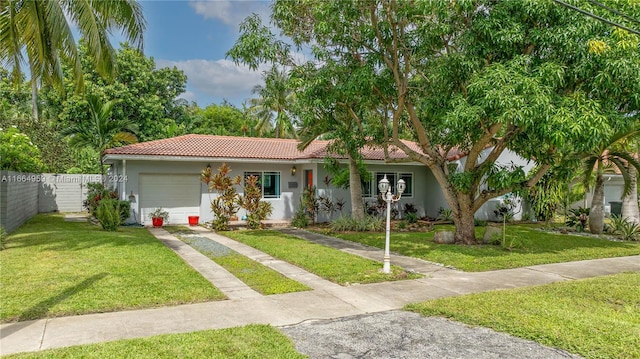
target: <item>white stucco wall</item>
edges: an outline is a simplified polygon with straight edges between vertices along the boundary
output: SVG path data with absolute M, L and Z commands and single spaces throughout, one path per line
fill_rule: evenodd
M 268 198 L 264 200 L 272 204 L 273 212 L 269 219 L 290 220 L 298 209 L 305 181 L 305 170 L 313 170 L 313 183 L 317 189 L 317 196 L 326 196 L 335 201 L 341 198 L 345 203 L 342 213 L 347 215 L 351 212 L 350 194 L 349 189 L 341 189 L 325 183 L 325 177 L 331 177 L 325 169 L 321 160 L 315 160 L 302 163 L 267 161 L 262 162 L 232 161 L 227 162 L 232 170 L 231 175 L 241 175 L 245 172 L 280 172 L 280 198 Z M 132 198 L 132 216 L 130 221 L 145 223 L 147 219 L 141 218 L 139 205 L 140 186 L 140 174 L 179 174 L 199 176 L 201 171 L 210 163 L 214 173 L 223 162 L 212 162 L 201 160 L 138 160 L 129 159 L 125 161 L 115 160 L 111 172 L 111 178 L 120 180 L 112 183 L 118 190 L 122 199 Z M 413 192 L 411 196 L 404 195 L 397 205 L 400 209 L 407 203 L 412 203 L 418 208 L 420 216 L 436 217 L 440 208 L 448 208 L 442 190 L 430 170 L 422 164 L 397 164 L 369 163 L 366 168 L 371 172 L 413 173 Z M 216 194 L 209 193 L 205 185 L 200 182 L 200 222 L 205 222 L 213 219 L 209 204 Z M 497 163 L 506 165 L 512 163 L 523 165 L 526 173 L 533 168 L 534 162 L 525 160 L 509 150 L 498 158 Z M 485 205 L 475 214 L 478 219 L 490 219 L 496 204 L 493 200 Z M 325 213 L 319 213 L 318 221 L 322 222 L 329 219 Z M 374 190 L 372 196 L 364 199 L 370 202 L 376 201 Z M 296 165 L 296 174 L 292 176 L 291 171 L 292 165 Z M 516 218 L 520 218 L 522 211 L 518 209 Z M 240 210 L 238 215 L 241 219 L 245 210 Z M 242 194 L 242 187 L 238 186 L 238 192 Z M 459 164 L 464 165 L 464 157 Z M 341 213 L 334 213 L 335 218 Z M 377 183 L 372 184 L 377 187 Z
M 223 162 L 197 162 L 175 161 L 155 161 L 127 160 L 125 165 L 120 161 L 116 161 L 112 168 L 112 172 L 115 177 L 127 179 L 116 183 L 121 198 L 126 200 L 133 194 L 134 199 L 131 206 L 132 214 L 132 219 L 139 223 L 145 223 L 149 220 L 140 216 L 140 189 L 139 184 L 141 174 L 178 174 L 200 176 L 201 171 L 206 168 L 207 164 L 211 165 L 214 174 Z M 299 203 L 299 198 L 302 188 L 303 166 L 298 165 L 295 176 L 291 175 L 292 164 L 278 163 L 262 163 L 240 162 L 235 163 L 227 162 L 231 169 L 231 176 L 242 176 L 245 171 L 256 172 L 280 172 L 280 186 L 281 194 L 280 198 L 269 198 L 263 199 L 272 204 L 273 213 L 268 219 L 290 219 L 295 212 Z M 205 222 L 213 219 L 210 207 L 211 199 L 215 198 L 215 193 L 210 193 L 204 184 L 200 182 L 201 189 L 200 208 L 200 222 Z M 242 208 L 238 214 L 240 218 L 245 214 Z M 242 194 L 242 186 L 237 186 L 238 193 Z
M 527 174 L 535 167 L 535 162 L 525 159 L 513 152 L 507 149 L 500 155 L 496 161 L 496 164 L 506 166 L 513 164 L 517 166 L 522 166 L 525 173 Z M 499 198 L 492 199 L 487 202 L 476 212 L 475 217 L 481 220 L 496 220 L 493 210 L 494 211 L 497 205 L 501 202 L 502 197 L 497 197 Z M 520 203 L 514 210 L 515 215 L 514 219 L 518 220 L 522 218 L 523 211 L 522 204 L 522 200 Z M 482 152 L 480 163 L 483 161 L 492 149 L 488 149 Z M 467 158 L 462 158 L 459 165 L 463 166 L 466 162 Z

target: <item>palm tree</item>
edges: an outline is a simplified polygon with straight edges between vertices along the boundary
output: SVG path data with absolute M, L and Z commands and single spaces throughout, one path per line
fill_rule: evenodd
M 13 69 L 15 79 L 21 71 L 21 64 L 25 62 L 22 53 L 26 54 L 31 76 L 32 108 L 34 119 L 38 120 L 37 95 L 38 85 L 44 82 L 62 89 L 63 80 L 62 59 L 69 61 L 72 67 L 77 89 L 83 90 L 82 69 L 76 43 L 71 30 L 71 23 L 76 26 L 83 38 L 85 38 L 98 72 L 109 79 L 114 73 L 116 60 L 114 50 L 109 41 L 108 35 L 113 29 L 120 28 L 128 41 L 142 48 L 143 41 L 142 37 L 145 26 L 141 8 L 135 0 L 103 1 L 73 0 L 1 0 L 0 5 L 0 62 Z
M 627 166 L 629 174 L 630 183 L 629 184 L 630 190 L 623 198 L 621 217 L 631 222 L 638 224 L 640 223 L 640 209 L 638 203 L 638 189 L 637 185 L 638 179 L 637 180 L 638 172 L 634 166 Z M 638 159 L 638 155 L 640 151 L 640 142 L 637 138 L 630 146 L 633 150 L 633 158 Z
M 111 117 L 115 101 L 102 102 L 100 98 L 94 95 L 86 95 L 89 108 L 88 114 L 89 118 L 74 126 L 65 129 L 60 133 L 64 136 L 70 136 L 69 145 L 77 148 L 90 147 L 98 152 L 100 168 L 104 184 L 105 173 L 104 169 L 103 154 L 106 149 L 116 146 L 138 142 L 134 133 L 137 129 L 137 125 L 130 121 L 125 119 L 114 120 Z
M 631 177 L 635 175 L 635 171 L 640 171 L 640 164 L 623 146 L 629 139 L 640 135 L 640 129 L 636 128 L 631 130 L 619 132 L 611 137 L 609 141 L 604 142 L 595 150 L 583 156 L 583 184 L 587 190 L 590 186 L 590 181 L 595 175 L 595 184 L 593 187 L 593 195 L 589 217 L 589 228 L 591 233 L 598 234 L 602 233 L 604 225 L 604 173 L 614 173 L 616 170 L 622 174 L 625 184 L 624 195 L 628 195 L 631 191 L 632 181 Z M 634 171 L 628 170 L 634 167 Z
M 251 92 L 260 96 L 256 98 L 249 99 L 249 112 L 257 116 L 259 120 L 255 128 L 258 134 L 262 135 L 269 132 L 273 129 L 276 138 L 297 138 L 294 121 L 289 112 L 296 94 L 287 87 L 288 74 L 284 71 L 280 71 L 275 66 L 263 74 L 265 85 L 256 85 Z

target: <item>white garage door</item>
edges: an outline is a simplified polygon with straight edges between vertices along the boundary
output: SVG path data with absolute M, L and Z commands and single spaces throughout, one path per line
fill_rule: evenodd
M 199 215 L 199 211 L 201 194 L 201 187 L 199 176 L 194 174 L 188 175 L 166 174 L 141 174 L 139 178 L 140 198 L 140 205 L 141 221 L 146 224 L 150 224 L 151 220 L 148 215 L 157 207 L 161 207 L 169 213 L 168 223 L 173 224 L 184 224 L 188 223 L 188 216 Z

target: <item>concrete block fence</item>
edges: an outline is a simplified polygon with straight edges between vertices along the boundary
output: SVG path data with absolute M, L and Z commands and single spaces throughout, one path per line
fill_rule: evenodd
M 88 183 L 100 182 L 100 175 L 92 174 L 58 174 L 46 173 L 40 174 L 26 173 L 2 170 L 0 174 L 0 225 L 9 233 L 16 229 L 29 219 L 39 213 L 56 212 L 79 212 L 83 211 L 82 203 L 86 197 Z

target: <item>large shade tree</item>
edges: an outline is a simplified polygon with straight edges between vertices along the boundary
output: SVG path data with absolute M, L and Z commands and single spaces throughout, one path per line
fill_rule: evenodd
M 128 40 L 142 48 L 145 24 L 140 6 L 133 0 L 104 1 L 28 0 L 2 0 L 0 4 L 0 62 L 13 69 L 16 79 L 21 71 L 21 65 L 27 62 L 31 77 L 34 119 L 38 119 L 37 96 L 38 85 L 46 83 L 62 88 L 63 76 L 62 61 L 68 61 L 71 65 L 78 90 L 83 88 L 82 68 L 75 39 L 72 30 L 74 25 L 86 40 L 96 68 L 103 76 L 110 77 L 115 73 L 115 52 L 109 41 L 109 33 L 119 28 Z M 26 62 L 23 54 L 27 57 Z
M 316 67 L 322 66 L 329 60 L 346 64 L 356 58 L 366 70 L 356 74 L 361 81 L 350 92 L 369 91 L 376 98 L 370 101 L 387 110 L 380 125 L 385 129 L 381 142 L 384 147 L 395 146 L 406 153 L 411 161 L 420 162 L 429 168 L 440 185 L 451 209 L 456 227 L 455 238 L 458 243 L 475 243 L 474 213 L 490 199 L 517 190 L 531 187 L 568 152 L 591 150 L 614 133 L 619 123 L 636 120 L 640 103 L 637 69 L 640 64 L 637 53 L 617 52 L 617 59 L 599 52 L 600 47 L 635 41 L 629 34 L 556 4 L 552 1 L 436 1 L 422 2 L 385 0 L 312 2 L 300 1 L 275 1 L 272 18 L 274 24 L 297 45 L 311 47 Z M 264 27 L 245 22 L 239 42 L 228 52 L 232 58 L 255 66 L 264 61 L 291 63 L 291 48 Z M 520 166 L 498 166 L 498 160 L 508 149 L 538 162 L 534 172 L 526 174 Z M 465 155 L 459 166 L 450 166 L 451 154 L 456 152 Z M 417 151 L 401 141 L 403 133 L 420 145 Z M 640 10 L 637 6 L 626 9 L 636 16 Z M 615 61 L 616 73 L 609 71 Z
M 113 119 L 130 121 L 137 124 L 139 140 L 146 141 L 166 137 L 173 132 L 180 134 L 180 129 L 170 130 L 170 126 L 185 124 L 185 128 L 191 129 L 187 102 L 176 101 L 177 97 L 185 91 L 187 78 L 183 71 L 176 68 L 157 68 L 154 59 L 146 56 L 139 50 L 124 42 L 116 52 L 116 64 L 119 70 L 110 81 L 103 78 L 92 66 L 92 57 L 87 44 L 81 41 L 80 56 L 85 76 L 85 93 L 104 98 L 119 99 L 112 112 Z M 73 90 L 75 85 L 72 77 L 66 77 L 65 82 L 66 92 L 44 90 L 42 97 L 47 100 L 47 106 L 50 116 L 59 118 L 65 125 L 71 126 L 84 119 L 86 109 L 82 94 L 75 94 Z

